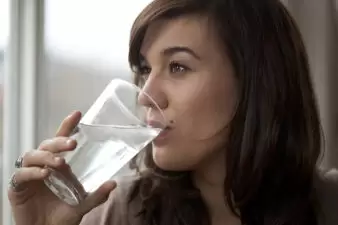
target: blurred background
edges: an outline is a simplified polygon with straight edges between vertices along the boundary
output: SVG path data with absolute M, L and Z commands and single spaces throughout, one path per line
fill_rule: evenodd
M 2 198 L 0 202 L 0 224 L 7 225 L 12 224 L 9 206 L 6 195 L 7 184 L 13 169 L 13 164 L 16 158 L 25 150 L 36 147 L 37 143 L 46 138 L 53 136 L 61 120 L 73 110 L 79 110 L 85 112 L 112 78 L 117 77 L 130 80 L 131 76 L 127 60 L 129 33 L 132 24 L 137 15 L 150 0 L 127 0 L 121 1 L 99 0 L 0 0 L 0 156 L 1 184 Z M 296 20 L 302 32 L 310 58 L 310 64 L 318 100 L 325 139 L 321 164 L 325 168 L 338 167 L 338 22 L 338 0 L 283 0 Z

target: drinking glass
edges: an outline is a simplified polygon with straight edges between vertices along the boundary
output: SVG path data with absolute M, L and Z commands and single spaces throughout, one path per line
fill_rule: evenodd
M 166 126 L 166 121 L 162 111 L 156 102 L 146 93 L 136 85 L 120 79 L 113 79 L 79 122 L 76 133 L 72 136 L 77 142 L 77 147 L 72 151 L 63 153 L 67 163 L 70 165 L 71 172 L 66 172 L 50 168 L 50 174 L 44 181 L 47 187 L 57 196 L 62 200 L 71 205 L 77 205 L 86 198 L 87 194 L 95 190 L 106 181 L 114 177 L 120 169 L 124 166 L 158 135 Z M 156 121 L 152 118 L 151 123 L 147 123 L 147 115 L 157 115 Z M 147 104 L 141 104 L 138 98 L 146 99 Z

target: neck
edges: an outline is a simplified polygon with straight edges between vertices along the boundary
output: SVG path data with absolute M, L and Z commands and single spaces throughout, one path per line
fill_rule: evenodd
M 208 209 L 211 218 L 212 224 L 240 224 L 238 218 L 232 213 L 227 204 L 225 198 L 224 192 L 225 168 L 225 158 L 224 151 L 219 151 L 206 161 L 194 172 L 193 176 L 193 180 L 195 185 L 200 191 L 203 199 Z

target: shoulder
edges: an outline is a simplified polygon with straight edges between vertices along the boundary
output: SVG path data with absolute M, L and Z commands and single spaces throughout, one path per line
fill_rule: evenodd
M 333 169 L 326 172 L 319 173 L 315 180 L 315 184 L 314 186 L 318 201 L 319 205 L 319 211 L 320 225 L 338 225 L 338 169 Z
M 111 192 L 107 201 L 99 206 L 95 208 L 84 216 L 80 224 L 81 225 L 90 225 L 94 224 L 101 225 L 113 225 L 118 224 L 120 225 L 135 224 L 136 218 L 131 217 L 137 213 L 137 202 L 133 202 L 132 207 L 128 207 L 128 202 L 130 193 L 135 183 L 140 177 L 134 176 L 129 176 L 122 179 L 117 180 L 117 187 Z M 134 213 L 130 212 L 131 210 L 136 212 Z

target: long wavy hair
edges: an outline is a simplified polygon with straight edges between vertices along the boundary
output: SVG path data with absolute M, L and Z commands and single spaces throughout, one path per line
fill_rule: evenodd
M 235 215 L 239 217 L 244 225 L 316 225 L 316 207 L 312 184 L 321 147 L 321 130 L 315 97 L 310 75 L 307 54 L 298 28 L 281 1 L 274 0 L 155 0 L 148 5 L 135 20 L 131 32 L 129 62 L 135 74 L 135 83 L 141 86 L 138 71 L 140 67 L 140 50 L 147 28 L 156 20 L 171 20 L 184 15 L 193 14 L 207 17 L 216 29 L 223 45 L 223 49 L 229 56 L 234 67 L 239 89 L 239 104 L 234 118 L 230 125 L 230 133 L 227 139 L 226 156 L 224 188 L 224 199 Z M 130 205 L 137 197 L 141 202 L 141 207 L 137 215 L 141 217 L 144 225 L 211 225 L 207 209 L 199 191 L 191 181 L 190 171 L 175 172 L 165 171 L 157 167 L 153 160 L 151 145 L 144 152 L 144 159 L 138 162 L 144 163 L 145 169 L 140 171 L 140 178 L 135 183 L 129 195 Z

